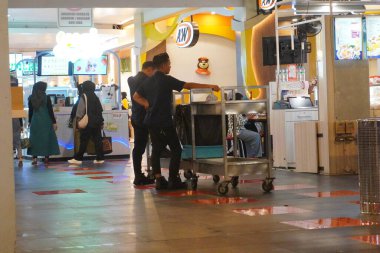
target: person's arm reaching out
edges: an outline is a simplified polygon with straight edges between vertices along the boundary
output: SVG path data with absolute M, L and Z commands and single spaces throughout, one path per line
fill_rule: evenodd
M 220 89 L 218 85 L 204 84 L 189 82 L 190 83 L 185 83 L 183 87 L 185 89 L 195 89 L 208 88 L 213 90 L 214 91 L 219 91 Z
M 149 103 L 148 100 L 147 100 L 136 91 L 133 95 L 133 100 L 142 106 L 146 109 L 150 108 L 149 107 Z

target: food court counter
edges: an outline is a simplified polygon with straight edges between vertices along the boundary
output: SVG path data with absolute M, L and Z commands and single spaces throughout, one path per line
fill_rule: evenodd
M 106 157 L 129 157 L 130 153 L 129 133 L 128 126 L 128 111 L 122 110 L 103 110 L 104 126 L 104 131 L 106 136 L 112 136 L 112 141 L 113 153 L 106 155 Z M 52 156 L 52 158 L 68 158 L 74 156 L 74 134 L 73 129 L 68 127 L 69 120 L 71 111 L 71 107 L 60 107 L 54 108 L 54 112 L 56 119 L 58 128 L 56 132 L 61 153 L 59 156 Z

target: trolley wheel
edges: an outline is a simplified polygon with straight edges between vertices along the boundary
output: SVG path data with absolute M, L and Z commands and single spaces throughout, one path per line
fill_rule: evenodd
M 189 180 L 190 179 L 192 178 L 193 174 L 191 170 L 188 170 L 184 171 L 184 177 Z
M 231 178 L 231 182 L 232 188 L 236 188 L 238 186 L 239 182 L 239 176 L 234 176 Z
M 228 193 L 229 188 L 228 187 L 229 182 L 225 182 L 227 181 L 223 182 L 218 185 L 218 189 L 217 190 L 220 195 L 224 195 Z
M 216 185 L 220 180 L 220 179 L 219 175 L 213 175 L 213 180 Z
M 268 180 L 264 180 L 262 184 L 262 188 L 264 191 L 269 193 L 270 192 L 274 189 L 273 182 Z

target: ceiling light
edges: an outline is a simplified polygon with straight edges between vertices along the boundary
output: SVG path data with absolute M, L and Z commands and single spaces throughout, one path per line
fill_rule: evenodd
M 217 13 L 214 11 L 212 11 L 211 14 L 214 15 Z
M 299 19 L 295 18 L 291 20 L 294 22 L 297 22 L 298 20 Z

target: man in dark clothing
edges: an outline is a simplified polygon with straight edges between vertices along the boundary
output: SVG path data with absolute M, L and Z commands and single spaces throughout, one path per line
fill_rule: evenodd
M 177 79 L 169 75 L 171 67 L 169 56 L 166 52 L 155 56 L 153 61 L 157 69 L 156 73 L 150 78 L 146 80 L 143 84 L 133 95 L 133 99 L 147 110 L 144 123 L 148 127 L 152 143 L 152 157 L 151 157 L 153 172 L 156 179 L 156 190 L 167 189 L 178 189 L 186 187 L 179 177 L 179 169 L 182 149 L 173 122 L 172 116 L 173 90 L 180 91 L 183 89 L 208 88 L 218 91 L 220 87 L 213 85 L 194 83 L 188 83 Z M 161 151 L 167 146 L 165 145 L 169 145 L 171 152 L 171 158 L 169 168 L 169 182 L 161 175 L 160 156 Z
M 142 173 L 142 169 L 141 165 L 142 159 L 148 140 L 148 136 L 149 132 L 147 127 L 143 125 L 143 121 L 145 117 L 145 108 L 137 103 L 136 101 L 132 100 L 132 111 L 131 122 L 134 129 L 134 147 L 132 153 L 135 178 L 133 183 L 136 185 L 142 185 L 151 184 L 155 181 L 147 177 Z M 154 73 L 155 69 L 154 65 L 152 61 L 146 61 L 142 66 L 142 70 L 136 76 L 128 78 L 128 84 L 130 89 L 130 93 L 133 97 L 133 95 L 145 80 L 152 76 Z

